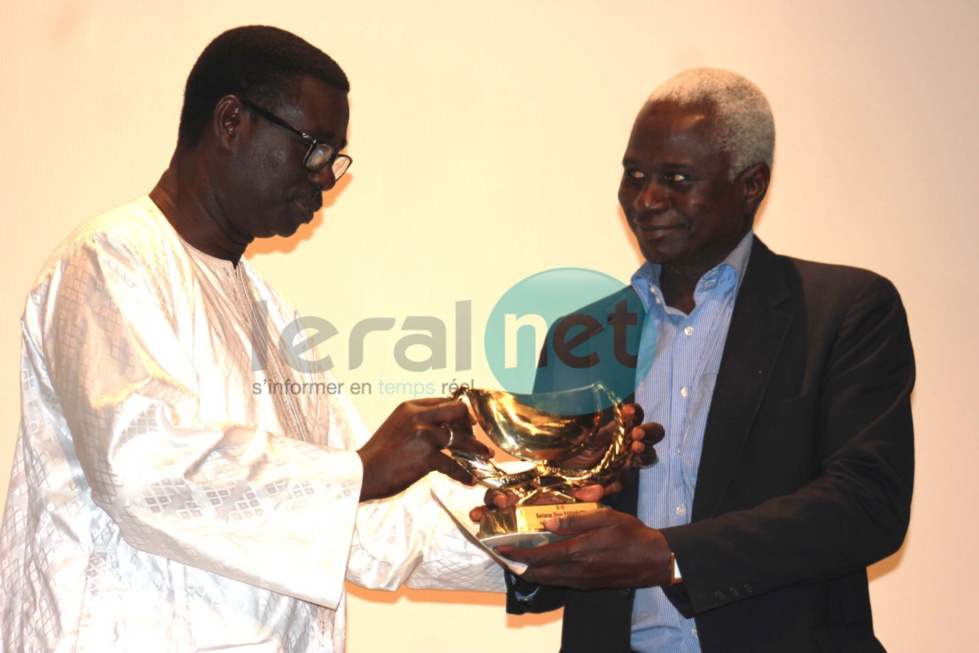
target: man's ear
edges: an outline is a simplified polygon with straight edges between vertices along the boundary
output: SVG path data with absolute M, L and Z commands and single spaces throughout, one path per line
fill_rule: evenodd
M 241 101 L 234 95 L 228 95 L 220 99 L 215 106 L 213 114 L 212 128 L 218 148 L 224 150 L 233 149 L 239 137 L 243 124 L 243 117 L 244 107 Z
M 767 163 L 762 162 L 748 168 L 739 175 L 741 183 L 744 189 L 743 200 L 743 208 L 746 215 L 754 216 L 763 200 L 767 192 L 770 180 L 771 171 Z

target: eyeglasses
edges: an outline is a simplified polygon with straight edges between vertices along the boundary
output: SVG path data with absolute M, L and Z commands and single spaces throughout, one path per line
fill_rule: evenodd
M 278 116 L 246 100 L 241 99 L 242 103 L 248 108 L 254 111 L 270 122 L 299 136 L 310 147 L 304 158 L 304 165 L 312 172 L 319 172 L 328 165 L 332 165 L 333 178 L 338 181 L 345 173 L 353 161 L 348 155 L 337 153 L 331 145 L 318 141 L 306 133 L 297 129 Z

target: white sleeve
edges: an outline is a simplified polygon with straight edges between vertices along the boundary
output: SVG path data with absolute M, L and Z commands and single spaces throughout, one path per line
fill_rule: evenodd
M 253 424 L 209 423 L 198 421 L 201 392 L 194 364 L 177 332 L 179 320 L 166 289 L 120 251 L 107 251 L 90 243 L 76 247 L 61 260 L 39 305 L 25 314 L 25 337 L 33 364 L 55 396 L 52 405 L 63 411 L 67 448 L 74 448 L 93 499 L 118 525 L 125 541 L 135 548 L 266 589 L 336 609 L 340 600 L 362 479 L 361 461 L 355 452 L 306 443 L 258 428 Z M 218 338 L 194 345 L 221 348 Z
M 447 504 L 464 512 L 483 503 L 484 487 L 467 488 L 438 473 L 432 473 L 402 493 L 391 498 L 363 503 L 358 512 L 347 575 L 348 580 L 367 588 L 393 590 L 403 583 L 414 588 L 505 592 L 503 569 L 485 553 L 466 539 L 448 514 L 432 497 L 433 490 Z

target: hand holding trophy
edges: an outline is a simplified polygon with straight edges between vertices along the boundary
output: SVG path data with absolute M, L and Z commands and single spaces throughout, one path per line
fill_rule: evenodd
M 451 395 L 467 404 L 476 423 L 498 448 L 524 462 L 519 469 L 503 469 L 485 457 L 449 449 L 449 454 L 483 485 L 515 495 L 517 503 L 503 507 L 486 507 L 480 511 L 478 539 L 490 549 L 503 544 L 532 547 L 562 538 L 545 530 L 544 521 L 549 518 L 602 509 L 598 504 L 581 502 L 574 496 L 577 491 L 592 484 L 606 486 L 616 482 L 639 451 L 642 463 L 649 464 L 656 459 L 651 445 L 663 436 L 659 425 L 644 425 L 639 446 L 635 445 L 631 427 L 633 415 L 638 407 L 624 409 L 617 397 L 601 383 L 588 386 L 560 392 L 524 395 L 462 387 Z

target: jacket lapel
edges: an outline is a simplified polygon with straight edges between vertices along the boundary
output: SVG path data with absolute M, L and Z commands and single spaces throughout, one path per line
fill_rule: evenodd
M 749 432 L 765 393 L 793 317 L 792 313 L 777 308 L 789 295 L 788 286 L 774 254 L 756 237 L 745 275 L 736 301 L 707 421 L 692 515 L 695 520 L 715 515 L 731 481 Z

